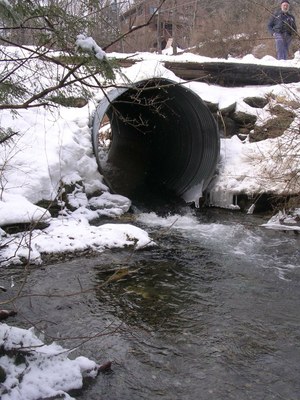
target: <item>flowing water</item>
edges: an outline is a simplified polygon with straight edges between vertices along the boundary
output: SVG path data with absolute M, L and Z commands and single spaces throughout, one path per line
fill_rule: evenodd
M 111 250 L 92 258 L 79 258 L 67 262 L 31 269 L 24 293 L 47 295 L 24 297 L 17 301 L 18 315 L 8 321 L 13 325 L 28 327 L 34 324 L 54 338 L 60 338 L 59 343 L 68 349 L 81 345 L 72 356 L 84 355 L 100 363 L 112 360 L 112 370 L 86 383 L 84 389 L 72 394 L 79 400 L 176 400 L 228 400 L 269 400 L 273 399 L 300 400 L 300 236 L 293 233 L 270 231 L 260 226 L 267 218 L 214 210 L 199 211 L 186 208 L 176 215 L 160 216 L 154 213 L 135 212 L 134 223 L 148 231 L 156 241 L 157 247 L 133 252 L 129 250 Z M 20 272 L 17 268 L 1 271 L 1 283 L 7 284 L 12 278 L 17 283 Z M 120 268 L 129 268 L 128 274 L 121 279 L 104 284 L 113 273 Z

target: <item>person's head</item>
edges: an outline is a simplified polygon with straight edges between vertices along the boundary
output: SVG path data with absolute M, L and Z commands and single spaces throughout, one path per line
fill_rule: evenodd
M 281 9 L 283 12 L 287 12 L 289 11 L 289 7 L 290 5 L 289 0 L 282 0 L 281 3 Z

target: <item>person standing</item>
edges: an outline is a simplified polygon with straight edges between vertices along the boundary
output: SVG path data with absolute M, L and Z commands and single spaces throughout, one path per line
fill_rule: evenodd
M 276 53 L 278 60 L 286 60 L 288 57 L 288 53 L 289 47 L 291 43 L 293 34 L 297 32 L 295 17 L 289 11 L 290 4 L 288 0 L 281 0 L 280 10 L 279 10 L 273 14 L 269 21 L 268 26 L 269 31 L 275 39 Z

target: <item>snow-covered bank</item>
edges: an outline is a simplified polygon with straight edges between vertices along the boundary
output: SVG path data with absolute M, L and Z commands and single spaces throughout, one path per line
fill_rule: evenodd
M 86 218 L 78 219 L 66 218 L 68 219 L 51 219 L 49 227 L 42 230 L 36 229 L 31 232 L 26 234 L 22 233 L 13 235 L 2 235 L 2 243 L 4 247 L 1 253 L 0 260 L 1 266 L 7 266 L 13 264 L 22 264 L 26 262 L 33 264 L 42 264 L 42 254 L 46 253 L 49 254 L 70 253 L 78 251 L 90 250 L 92 252 L 101 252 L 108 248 L 116 248 L 133 247 L 137 250 L 143 248 L 155 245 L 146 232 L 141 229 L 130 224 L 104 224 L 100 226 L 91 226 Z
M 54 343 L 46 345 L 36 336 L 33 329 L 26 330 L 11 326 L 1 323 L 0 328 L 1 358 L 1 368 L 2 381 L 0 388 L 0 396 L 2 400 L 35 400 L 45 398 L 54 398 L 73 399 L 66 393 L 73 389 L 80 389 L 83 384 L 83 379 L 86 377 L 96 378 L 100 366 L 83 356 L 78 357 L 73 360 L 69 358 L 69 351 Z M 5 374 L 5 378 L 3 381 L 3 374 Z
M 296 209 L 287 213 L 284 211 L 280 211 L 275 215 L 271 217 L 269 221 L 265 224 L 261 225 L 268 229 L 271 229 L 288 232 L 286 231 L 300 232 L 300 209 Z
M 0 111 L 0 120 L 2 128 L 9 128 L 18 133 L 14 138 L 0 147 L 0 158 L 2 167 L 1 178 L 2 190 L 0 204 L 1 241 L 5 246 L 1 256 L 1 262 L 5 264 L 8 259 L 13 262 L 28 258 L 26 239 L 21 246 L 16 245 L 21 239 L 21 235 L 6 235 L 5 226 L 12 223 L 33 223 L 37 221 L 46 221 L 49 225 L 48 229 L 34 232 L 31 238 L 33 245 L 29 255 L 34 262 L 40 262 L 42 252 L 74 251 L 88 248 L 97 249 L 102 252 L 102 248 L 131 245 L 136 242 L 145 244 L 151 242 L 147 234 L 131 226 L 113 226 L 99 228 L 91 227 L 89 221 L 102 216 L 118 217 L 130 208 L 130 200 L 120 196 L 110 194 L 99 172 L 92 149 L 89 121 L 97 103 L 103 94 L 96 91 L 94 97 L 84 108 L 70 108 L 59 106 L 54 109 L 38 108 L 19 110 L 16 115 L 7 110 Z M 299 109 L 293 109 L 297 116 L 291 126 L 281 137 L 254 143 L 234 137 L 221 140 L 221 156 L 216 178 L 210 188 L 212 205 L 235 208 L 232 199 L 238 193 L 254 194 L 269 192 L 276 194 L 295 193 L 300 192 L 300 182 L 298 162 L 300 151 L 300 138 L 298 134 L 299 118 Z M 263 108 L 253 108 L 245 103 L 244 99 L 251 96 L 281 98 L 287 102 L 296 99 L 300 90 L 300 83 L 258 87 L 226 88 L 195 82 L 183 83 L 200 96 L 204 101 L 216 105 L 220 111 L 235 105 L 237 111 L 255 115 L 258 125 L 273 117 L 270 104 Z M 122 71 L 115 80 L 119 83 L 133 82 L 153 77 L 162 77 L 180 82 L 181 80 L 163 66 L 162 56 L 152 54 L 144 60 Z M 52 201 L 57 198 L 61 208 L 58 217 L 52 219 L 48 210 L 35 204 L 42 200 Z M 66 186 L 73 187 L 72 191 L 66 194 Z M 252 55 L 244 60 L 254 62 Z M 72 211 L 66 207 L 66 196 Z M 294 65 L 298 65 L 298 56 L 293 61 Z M 189 58 L 188 53 L 180 57 Z M 190 55 L 194 59 L 200 56 Z

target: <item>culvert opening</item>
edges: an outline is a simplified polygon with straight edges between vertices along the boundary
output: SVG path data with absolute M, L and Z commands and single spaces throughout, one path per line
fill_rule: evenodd
M 215 171 L 219 156 L 220 142 L 217 125 L 210 111 L 198 95 L 192 91 L 177 83 L 169 80 L 154 78 L 136 83 L 132 86 L 113 89 L 108 94 L 99 104 L 95 112 L 93 122 L 93 146 L 99 169 L 107 184 L 113 192 L 126 196 L 133 200 L 138 197 L 152 193 L 167 193 L 173 196 L 180 197 L 189 202 L 197 202 L 208 185 Z

